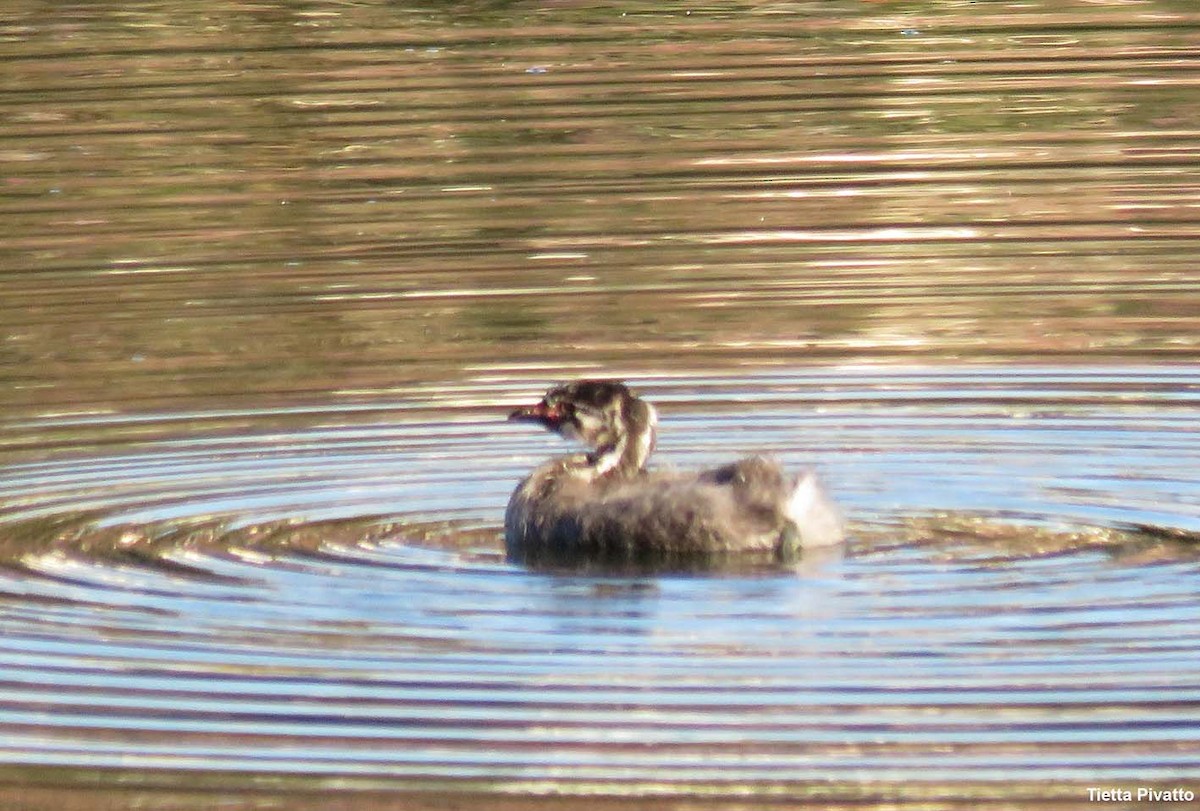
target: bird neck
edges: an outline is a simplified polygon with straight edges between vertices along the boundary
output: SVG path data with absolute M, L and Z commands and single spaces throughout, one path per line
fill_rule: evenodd
M 655 446 L 656 438 L 657 414 L 652 406 L 640 400 L 633 400 L 622 415 L 613 440 L 597 447 L 587 455 L 586 469 L 590 478 L 595 479 L 607 477 L 620 479 L 635 476 L 643 470 Z

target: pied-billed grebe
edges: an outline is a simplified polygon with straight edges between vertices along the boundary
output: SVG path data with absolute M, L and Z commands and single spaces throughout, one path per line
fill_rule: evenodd
M 567 438 L 579 439 L 590 451 L 554 458 L 535 469 L 514 491 L 506 510 L 505 533 L 509 557 L 519 560 L 634 560 L 726 556 L 736 553 L 755 553 L 786 560 L 802 548 L 835 545 L 844 539 L 843 523 L 839 512 L 812 471 L 789 477 L 775 461 L 756 455 L 700 473 L 650 472 L 644 468 L 656 442 L 657 411 L 619 381 L 583 380 L 552 388 L 538 404 L 513 410 L 508 419 L 536 423 Z

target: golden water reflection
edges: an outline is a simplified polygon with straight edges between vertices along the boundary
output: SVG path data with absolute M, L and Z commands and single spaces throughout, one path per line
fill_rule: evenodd
M 657 7 L 483 6 L 425 11 L 364 3 L 321 12 L 290 5 L 93 6 L 83 16 L 20 3 L 2 45 L 10 93 L 0 153 L 7 175 L 0 202 L 7 229 L 0 242 L 4 411 L 144 407 L 211 399 L 262 402 L 456 376 L 469 364 L 585 361 L 603 366 L 708 368 L 845 359 L 1055 356 L 1194 358 L 1197 352 L 1200 118 L 1196 54 L 1200 17 L 1177 2 L 1040 4 L 983 16 L 975 5 L 843 4 L 822 9 L 758 3 L 678 15 Z

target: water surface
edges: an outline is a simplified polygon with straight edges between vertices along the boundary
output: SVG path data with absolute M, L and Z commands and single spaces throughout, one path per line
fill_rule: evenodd
M 1200 20 L 1189 2 L 977 4 L 744 4 L 676 11 L 650 6 L 306 4 L 15 6 L 1 29 L 0 168 L 0 794 L 19 807 L 228 807 L 508 803 L 819 803 L 900 807 L 1087 804 L 1087 785 L 1194 787 L 1200 782 L 1197 536 L 1200 532 L 1198 174 Z M 563 444 L 502 421 L 507 408 L 581 374 L 625 377 L 661 407 L 663 463 L 709 466 L 755 450 L 819 468 L 853 521 L 848 548 L 777 569 L 698 573 L 535 572 L 504 561 L 499 534 L 505 500 L 520 476 Z

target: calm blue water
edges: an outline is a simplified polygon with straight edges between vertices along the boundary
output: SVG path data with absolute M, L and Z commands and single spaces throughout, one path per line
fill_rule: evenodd
M 650 378 L 637 383 L 663 410 L 661 457 L 677 467 L 715 463 L 749 449 L 770 450 L 790 464 L 817 463 L 855 523 L 851 544 L 783 570 L 630 576 L 532 572 L 504 562 L 499 536 L 504 501 L 523 471 L 564 444 L 502 421 L 506 406 L 537 392 L 540 382 L 481 386 L 458 407 L 409 401 L 236 415 L 266 429 L 212 430 L 177 439 L 170 419 L 54 418 L 27 425 L 34 435 L 74 423 L 79 447 L 6 470 L 4 525 L 27 545 L 0 580 L 3 757 L 7 763 L 367 777 L 421 786 L 440 780 L 486 780 L 501 791 L 608 786 L 616 791 L 784 790 L 832 777 L 888 783 L 918 770 L 931 781 L 992 781 L 1015 772 L 1056 781 L 1191 779 L 1198 765 L 1193 732 L 1200 720 L 1199 548 L 1132 530 L 1134 525 L 1200 531 L 1200 447 L 1190 426 L 1199 394 L 1194 368 L 960 368 L 842 368 L 730 378 Z M 136 423 L 158 434 L 113 450 L 86 440 Z

